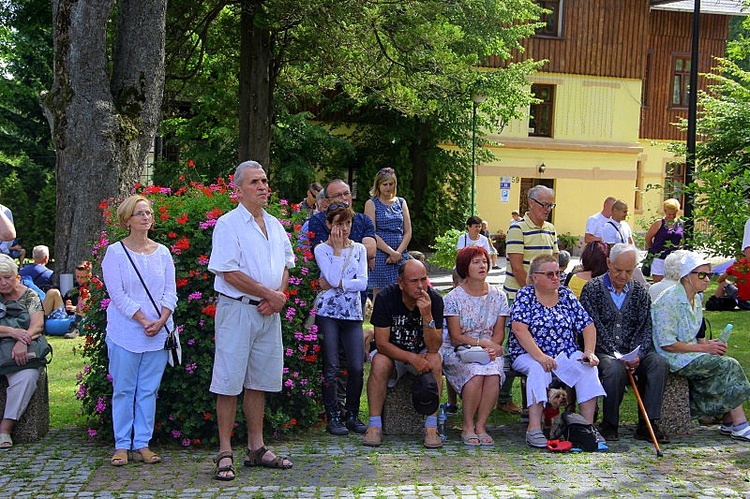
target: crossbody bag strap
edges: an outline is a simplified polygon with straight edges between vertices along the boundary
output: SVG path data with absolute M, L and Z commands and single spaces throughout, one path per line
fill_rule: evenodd
M 622 234 L 620 230 L 612 221 L 608 221 L 607 223 L 613 226 L 617 232 L 620 238 L 622 243 L 625 243 L 624 235 Z
M 122 241 L 120 242 L 126 255 L 137 275 L 152 304 L 156 312 L 160 317 L 161 311 L 158 307 L 145 282 L 142 276 L 134 262 L 129 252 L 126 247 Z M 165 322 L 164 329 L 169 333 L 171 333 L 167 327 Z

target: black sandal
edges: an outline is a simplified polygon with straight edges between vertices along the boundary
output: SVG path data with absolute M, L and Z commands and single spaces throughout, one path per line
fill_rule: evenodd
M 214 479 L 222 481 L 233 481 L 236 477 L 236 472 L 233 463 L 234 457 L 232 451 L 221 451 L 214 460 L 214 462 L 216 465 L 214 475 Z M 222 459 L 227 459 L 227 458 L 231 460 L 231 464 L 224 466 L 219 465 Z M 222 473 L 226 473 L 231 472 L 233 476 L 222 475 Z
M 271 451 L 264 446 L 254 451 L 250 449 L 247 449 L 247 458 L 244 462 L 244 467 L 264 467 L 278 469 L 290 469 L 293 467 L 293 463 L 285 456 L 276 456 L 272 461 L 263 461 L 263 457 Z

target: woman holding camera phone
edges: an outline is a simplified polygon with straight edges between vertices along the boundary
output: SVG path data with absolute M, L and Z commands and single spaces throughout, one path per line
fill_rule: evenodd
M 497 401 L 504 368 L 502 344 L 505 336 L 505 324 L 510 312 L 506 296 L 501 290 L 485 282 L 491 266 L 489 253 L 482 247 L 470 246 L 459 250 L 456 261 L 456 272 L 464 281 L 444 297 L 444 311 L 450 336 L 450 343 L 446 342 L 442 348 L 444 374 L 450 383 L 463 398 L 463 421 L 462 440 L 466 445 L 475 446 L 481 445 L 488 446 L 495 442 L 487 433 L 486 422 Z M 453 347 L 465 344 L 482 347 L 489 355 L 489 363 L 483 364 L 474 362 L 464 363 Z

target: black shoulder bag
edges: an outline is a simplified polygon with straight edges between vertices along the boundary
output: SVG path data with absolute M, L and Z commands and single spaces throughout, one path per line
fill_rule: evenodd
M 182 356 L 181 345 L 179 339 L 179 335 L 176 328 L 170 331 L 165 322 L 164 328 L 168 333 L 167 338 L 165 341 L 164 349 L 170 351 L 169 360 L 170 366 L 181 365 Z M 161 312 L 150 292 L 147 286 L 124 243 L 121 241 L 122 247 L 144 288 L 157 314 L 160 316 Z

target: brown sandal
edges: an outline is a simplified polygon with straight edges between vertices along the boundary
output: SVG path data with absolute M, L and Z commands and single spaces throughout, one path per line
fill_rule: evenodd
M 236 473 L 233 463 L 234 457 L 232 451 L 221 451 L 213 461 L 216 465 L 214 473 L 214 479 L 222 481 L 231 481 L 235 479 Z M 219 466 L 222 459 L 230 459 L 230 465 Z M 225 474 L 231 472 L 231 477 Z
M 148 464 L 154 464 L 159 463 L 163 460 L 160 456 L 153 452 L 147 447 L 132 452 L 132 458 L 134 462 L 142 462 Z
M 124 466 L 128 464 L 128 454 L 127 450 L 121 449 L 117 449 L 113 455 L 110 460 L 110 464 L 113 466 Z
M 277 456 L 273 459 L 269 461 L 264 461 L 263 457 L 271 451 L 264 446 L 254 451 L 250 449 L 247 449 L 247 457 L 244 463 L 244 467 L 264 467 L 278 469 L 290 469 L 293 467 L 293 463 L 285 456 Z

